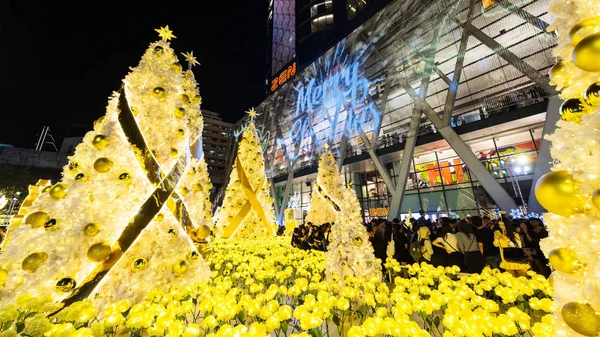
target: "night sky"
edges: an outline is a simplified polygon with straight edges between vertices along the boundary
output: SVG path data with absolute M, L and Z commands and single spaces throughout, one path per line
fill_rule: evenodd
M 43 126 L 49 126 L 59 148 L 64 136 L 81 136 L 91 129 L 93 121 L 105 114 L 108 97 L 120 88 L 122 80 L 132 66 L 136 66 L 148 45 L 159 38 L 154 29 L 167 24 L 177 37 L 170 44 L 178 53 L 192 51 L 202 65 L 193 68 L 203 99 L 202 108 L 218 112 L 226 122 L 238 121 L 247 109 L 260 103 L 264 97 L 267 0 L 239 1 L 210 0 L 182 1 L 106 1 L 84 0 L 80 1 L 0 0 L 0 136 L 0 143 L 32 149 Z M 186 66 L 182 55 L 178 54 L 181 63 Z

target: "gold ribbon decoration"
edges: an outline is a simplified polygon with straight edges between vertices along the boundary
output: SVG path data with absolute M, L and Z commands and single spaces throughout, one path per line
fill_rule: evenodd
M 327 200 L 332 207 L 333 207 L 335 211 L 340 212 L 341 210 L 341 208 L 339 206 L 317 182 L 315 182 L 315 186 L 317 190 L 325 200 Z
M 264 210 L 257 197 L 260 190 L 264 187 L 264 183 L 253 190 L 250 184 L 239 157 L 236 157 L 236 163 L 238 175 L 238 179 L 240 180 L 243 190 L 247 200 L 240 210 L 229 223 L 225 228 L 222 237 L 225 238 L 231 238 L 239 230 L 241 222 L 242 222 L 251 209 L 254 209 L 260 219 L 267 228 L 268 232 L 273 235 L 276 233 L 273 228 L 273 226 L 267 219 Z

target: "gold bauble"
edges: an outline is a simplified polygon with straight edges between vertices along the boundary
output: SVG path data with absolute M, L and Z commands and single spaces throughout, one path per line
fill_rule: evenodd
M 108 258 L 102 262 L 102 266 L 101 270 L 107 270 L 113 267 L 119 260 L 123 255 L 123 253 L 121 249 L 117 244 L 115 248 L 113 249 L 112 250 Z
M 44 227 L 45 231 L 50 232 L 55 231 L 59 229 L 60 220 L 58 219 L 52 218 L 45 222 Z
M 170 235 L 175 236 L 177 234 L 174 228 L 169 228 L 168 233 Z
M 177 62 L 178 63 L 174 63 L 171 65 L 171 69 L 176 73 L 181 73 L 182 69 L 182 68 L 181 64 Z
M 190 104 L 191 102 L 189 96 L 185 94 L 181 94 L 180 97 L 180 98 L 183 102 L 185 104 Z
M 133 116 L 137 116 L 139 112 L 138 108 L 136 107 L 132 107 L 130 108 L 133 115 Z
M 155 46 L 154 48 L 154 52 L 159 55 L 163 53 L 164 49 L 162 46 Z
M 564 79 L 566 74 L 565 69 L 566 68 L 564 62 L 560 61 L 559 61 L 551 68 L 549 72 L 550 78 L 554 83 L 559 84 L 558 82 L 560 82 Z
M 153 91 L 155 97 L 162 98 L 166 97 L 166 90 L 164 88 L 160 87 L 155 87 Z
M 53 187 L 51 186 L 46 186 L 46 187 L 42 189 L 42 193 L 50 192 L 48 191 Z
M 48 214 L 44 212 L 39 211 L 37 212 L 31 213 L 31 214 L 27 216 L 25 220 L 25 224 L 29 225 L 33 228 L 38 228 L 44 226 L 44 225 L 50 218 Z
M 95 236 L 100 230 L 100 226 L 95 223 L 90 223 L 85 226 L 83 231 L 86 236 Z
M 30 273 L 34 273 L 41 265 L 42 264 L 47 261 L 48 257 L 48 254 L 41 252 L 36 252 L 27 256 L 22 262 L 22 269 Z
M 113 162 L 107 158 L 98 158 L 94 163 L 94 168 L 97 172 L 101 173 L 105 173 L 109 171 L 112 167 L 113 166 Z
M 88 259 L 95 262 L 101 262 L 105 260 L 110 256 L 111 252 L 111 247 L 108 243 L 104 242 L 100 242 L 95 244 L 94 244 L 88 249 L 87 254 Z
M 575 123 L 580 123 L 582 115 L 586 113 L 590 113 L 586 109 L 585 105 L 582 99 L 578 97 L 574 97 L 576 98 L 571 98 L 564 101 L 559 108 L 559 114 L 562 120 Z
M 192 103 L 196 104 L 200 104 L 202 100 L 201 96 L 199 95 L 195 95 L 191 101 Z
M 600 102 L 600 82 L 595 82 L 587 88 L 583 95 L 584 100 L 589 106 L 593 107 L 597 106 Z
M 67 193 L 67 187 L 65 184 L 61 183 L 56 183 L 58 184 L 53 185 L 49 191 L 50 196 L 55 199 L 61 199 L 65 197 Z
M 177 276 L 180 276 L 186 273 L 189 268 L 189 264 L 187 260 L 181 260 L 179 261 L 173 265 L 172 269 L 173 273 Z
M 359 236 L 355 236 L 353 239 L 353 244 L 358 247 L 362 246 L 363 242 L 362 238 Z
M 137 258 L 132 264 L 132 270 L 135 272 L 141 271 L 146 269 L 148 267 L 148 263 L 146 259 L 142 258 Z
M 600 189 L 598 189 L 594 191 L 592 197 L 592 202 L 594 206 L 600 210 Z
M 551 251 L 548 257 L 550 264 L 553 268 L 564 273 L 572 274 L 580 270 L 584 267 L 584 263 L 580 260 L 576 253 L 571 250 L 567 248 L 559 248 Z
M 189 193 L 189 189 L 188 188 L 184 186 L 184 188 L 183 186 L 180 190 L 180 194 L 183 196 L 185 196 Z
M 192 185 L 192 189 L 194 192 L 198 192 L 202 191 L 202 185 L 198 183 Z
M 585 71 L 592 72 L 600 72 L 600 33 L 596 33 L 588 36 L 580 41 L 575 47 L 572 53 L 572 62 L 579 68 Z
M 182 107 L 179 107 L 175 109 L 174 116 L 177 118 L 184 118 L 186 114 L 186 110 Z
M 194 244 L 196 248 L 201 255 L 206 260 L 209 258 L 213 251 L 212 247 L 208 241 L 204 240 L 199 240 L 201 241 L 195 241 Z
M 64 278 L 60 280 L 59 280 L 56 285 L 55 287 L 58 292 L 69 292 L 75 288 L 76 286 L 76 281 L 71 278 Z
M 120 181 L 128 183 L 131 182 L 131 178 L 132 179 L 130 174 L 125 172 L 119 175 L 119 179 Z
M 600 17 L 596 17 L 583 20 L 574 25 L 569 32 L 568 40 L 574 47 L 596 27 L 600 25 Z M 583 34 L 579 34 L 583 30 Z
M 194 250 L 190 254 L 190 259 L 194 261 L 199 259 L 198 258 L 200 257 L 200 253 L 199 252 Z M 1 269 L 0 271 L 1 273 Z M 0 280 L 1 282 L 1 278 Z M 1 283 L 0 285 L 2 285 Z
M 170 154 L 171 158 L 176 159 L 179 155 L 179 153 L 177 149 L 173 148 L 170 149 Z
M 210 235 L 211 231 L 210 227 L 207 225 L 202 225 L 198 227 L 196 231 L 196 236 L 197 238 L 202 240 L 206 238 Z
M 158 222 L 162 222 L 164 219 L 164 215 L 162 213 L 158 213 L 155 218 L 156 221 Z
M 586 303 L 574 302 L 569 302 L 562 307 L 561 313 L 564 320 L 567 325 L 576 332 L 585 336 L 597 336 L 596 334 L 600 329 L 600 317 L 590 305 Z
M 177 136 L 180 138 L 184 138 L 185 136 L 185 131 L 182 129 L 178 129 L 177 132 Z
M 8 271 L 6 269 L 0 268 L 0 287 L 5 286 L 7 278 L 8 278 Z
M 88 180 L 88 177 L 83 173 L 79 173 L 75 176 L 75 180 L 79 182 L 84 182 Z
M 109 145 L 109 142 L 106 136 L 101 134 L 98 134 L 93 138 L 92 143 L 95 148 L 99 150 L 103 149 Z
M 555 275 L 553 271 L 549 276 L 548 278 L 548 282 L 551 287 L 554 287 L 554 279 Z
M 548 211 L 565 217 L 577 212 L 577 198 L 578 190 L 572 177 L 567 171 L 552 171 L 542 176 L 537 182 L 535 186 L 535 196 L 539 203 Z

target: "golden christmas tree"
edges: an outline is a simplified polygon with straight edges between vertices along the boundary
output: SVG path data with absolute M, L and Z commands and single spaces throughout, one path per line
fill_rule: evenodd
M 56 302 L 66 303 L 92 295 L 99 307 L 116 299 L 129 299 L 133 302 L 139 301 L 148 290 L 158 285 L 191 283 L 209 278 L 209 268 L 185 232 L 206 224 L 211 206 L 207 194 L 211 187 L 201 150 L 202 119 L 199 107 L 201 101 L 192 72 L 184 71 L 168 41 L 173 36 L 160 29 L 162 40 L 151 44 L 136 67 L 125 78 L 122 89 L 110 98 L 106 114 L 94 123 L 94 130 L 87 133 L 64 169 L 61 181 L 45 188 L 26 210 L 24 217 L 11 224 L 6 250 L 0 260 L 0 304 L 12 303 L 19 294 L 28 293 L 34 295 L 51 294 Z
M 550 71 L 551 83 L 561 90 L 560 96 L 564 101 L 560 108 L 561 120 L 557 124 L 557 131 L 547 138 L 552 142 L 551 153 L 554 160 L 552 171 L 544 176 L 536 183 L 535 192 L 537 200 L 549 212 L 544 215 L 549 234 L 548 238 L 541 240 L 541 246 L 554 270 L 551 277 L 554 285 L 555 322 L 553 334 L 557 336 L 600 336 L 600 174 L 600 117 L 598 109 L 598 98 L 600 90 L 600 6 L 597 1 L 581 1 L 551 0 L 550 11 L 554 19 L 548 30 L 557 30 L 558 44 L 553 53 L 560 59 Z
M 250 118 L 250 122 L 238 145 L 238 150 L 224 198 L 222 206 L 218 212 L 218 219 L 216 225 L 217 235 L 222 238 L 243 237 L 248 238 L 266 236 L 276 236 L 277 228 L 273 206 L 273 200 L 270 195 L 270 184 L 265 176 L 264 163 L 260 142 L 257 138 L 253 120 L 257 115 L 255 110 L 251 109 L 248 113 Z
M 326 143 L 325 150 L 320 157 L 318 168 L 317 179 L 313 187 L 309 209 L 306 219 L 306 221 L 318 225 L 335 222 L 337 214 L 340 210 L 332 206 L 333 204 L 326 198 L 331 198 L 335 200 L 344 200 L 345 188 L 338 170 L 338 165 L 330 150 Z

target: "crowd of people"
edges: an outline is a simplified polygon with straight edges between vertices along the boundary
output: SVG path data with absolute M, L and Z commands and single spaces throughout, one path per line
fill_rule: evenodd
M 532 270 L 549 278 L 551 270 L 548 265 L 548 261 L 540 247 L 540 240 L 547 237 L 548 233 L 542 221 L 536 218 L 510 220 L 506 218 L 494 219 L 487 217 L 474 216 L 463 219 L 455 219 L 443 217 L 435 221 L 428 220 L 421 210 L 418 219 L 413 218 L 400 220 L 374 219 L 365 225 L 373 247 L 375 257 L 381 260 L 383 271 L 386 258 L 392 257 L 402 265 L 425 262 L 436 266 L 457 266 L 465 273 L 480 273 L 484 267 L 498 268 L 515 276 L 527 276 L 527 271 Z M 329 240 L 329 235 L 333 222 L 315 226 L 310 222 L 295 229 L 291 241 L 293 246 L 302 249 L 313 249 L 326 251 Z M 392 250 L 393 256 L 387 256 Z M 393 245 L 393 250 L 387 248 Z

